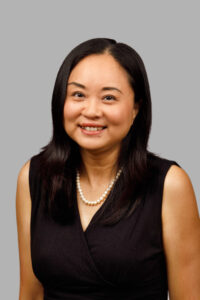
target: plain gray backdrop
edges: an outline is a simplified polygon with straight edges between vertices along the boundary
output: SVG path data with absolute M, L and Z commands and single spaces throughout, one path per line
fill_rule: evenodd
M 165 158 L 177 161 L 188 174 L 193 184 L 197 200 L 200 208 L 199 167 L 199 157 L 200 151 L 199 134 L 200 126 L 199 113 L 200 109 L 199 94 L 199 81 L 200 59 L 199 34 L 200 22 L 198 1 L 122 1 L 104 0 L 98 1 L 36 0 L 34 1 L 7 1 L 1 2 L 0 12 L 1 48 L 0 62 L 1 96 L 1 107 L 0 111 L 1 129 L 1 275 L 1 299 L 18 299 L 19 285 L 19 266 L 15 203 L 17 176 L 22 165 L 33 155 L 39 152 L 40 148 L 48 143 L 51 136 L 51 98 L 56 75 L 63 60 L 70 50 L 81 42 L 94 37 L 109 37 L 128 44 L 134 48 L 141 56 L 145 64 L 150 84 L 152 100 L 153 114 L 152 128 L 149 143 L 149 149 L 160 154 Z

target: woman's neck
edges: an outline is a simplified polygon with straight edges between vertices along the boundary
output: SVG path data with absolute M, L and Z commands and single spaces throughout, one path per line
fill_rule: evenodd
M 81 167 L 79 171 L 80 173 L 81 179 L 85 181 L 92 187 L 94 187 L 111 181 L 115 176 L 118 170 L 117 169 L 117 161 L 119 150 L 117 149 L 108 152 L 108 151 L 103 153 L 99 153 L 82 149 L 80 152 L 81 155 L 82 163 Z

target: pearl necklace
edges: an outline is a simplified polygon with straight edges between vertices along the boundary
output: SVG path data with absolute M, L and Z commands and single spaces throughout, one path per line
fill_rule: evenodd
M 84 197 L 80 184 L 80 174 L 78 170 L 77 169 L 76 178 L 76 182 L 79 194 L 80 194 L 80 197 L 83 202 L 88 205 L 96 205 L 100 203 L 105 198 L 112 188 L 114 184 L 120 175 L 122 171 L 122 167 L 117 173 L 115 177 L 111 182 L 107 189 L 105 191 L 100 197 L 98 200 L 94 201 L 89 201 Z

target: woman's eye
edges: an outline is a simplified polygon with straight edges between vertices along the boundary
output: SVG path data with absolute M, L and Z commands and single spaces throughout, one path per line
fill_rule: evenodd
M 72 96 L 76 96 L 76 97 L 80 98 L 84 96 L 82 93 L 78 92 L 74 92 L 72 95 Z
M 109 95 L 107 96 L 105 96 L 104 99 L 109 100 L 113 100 L 117 99 L 113 96 Z

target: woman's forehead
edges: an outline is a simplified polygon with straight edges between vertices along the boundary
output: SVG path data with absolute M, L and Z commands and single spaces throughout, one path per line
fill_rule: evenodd
M 107 54 L 101 54 L 99 55 L 91 55 L 86 57 L 79 62 L 72 70 L 70 74 L 68 79 L 68 83 L 74 82 L 78 83 L 87 87 L 95 85 L 97 86 L 99 85 L 103 87 L 106 86 L 115 87 L 119 89 L 128 85 L 129 85 L 129 80 L 128 75 L 126 71 L 111 55 Z

